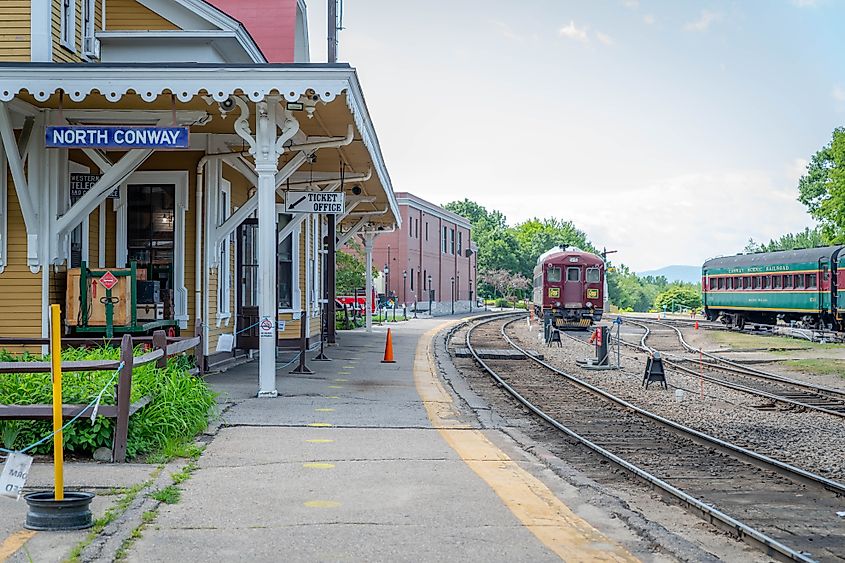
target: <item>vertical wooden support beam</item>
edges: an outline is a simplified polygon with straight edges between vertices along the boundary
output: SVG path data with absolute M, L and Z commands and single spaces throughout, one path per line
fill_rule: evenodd
M 121 360 L 123 364 L 119 374 L 116 395 L 117 414 L 113 447 L 113 462 L 121 463 L 125 462 L 128 434 L 129 414 L 131 398 L 131 389 L 134 360 L 132 338 L 128 334 L 123 336 L 121 343 Z
M 166 368 L 167 362 L 167 337 L 165 331 L 161 330 L 157 330 L 153 332 L 152 339 L 153 349 L 159 349 L 163 350 L 163 355 L 157 362 L 156 367 L 162 369 Z
M 336 297 L 336 258 L 337 240 L 336 225 L 333 217 L 329 215 L 327 236 L 328 240 L 326 260 L 326 288 L 327 296 L 326 309 L 327 315 L 326 324 L 327 328 L 326 335 L 326 340 L 328 344 L 336 344 L 336 309 L 335 305 Z

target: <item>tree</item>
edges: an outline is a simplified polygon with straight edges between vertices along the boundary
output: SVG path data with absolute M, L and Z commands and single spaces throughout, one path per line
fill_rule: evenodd
M 823 234 L 830 243 L 845 243 L 845 128 L 840 127 L 833 130 L 832 141 L 813 155 L 805 173 L 799 180 L 799 201 L 805 205 L 813 217 L 820 221 Z
M 783 235 L 777 239 L 770 240 L 768 244 L 762 243 L 757 243 L 750 238 L 744 250 L 745 253 L 768 252 L 809 248 L 824 246 L 830 243 L 820 227 L 816 227 L 812 229 L 808 228 L 797 233 L 788 233 Z
M 336 252 L 336 291 L 338 295 L 349 295 L 353 294 L 355 290 L 365 286 L 365 266 L 364 262 L 359 256 L 344 252 Z
M 520 258 L 519 271 L 528 278 L 533 277 L 533 270 L 540 255 L 556 246 L 574 246 L 589 252 L 597 252 L 592 244 L 588 241 L 585 233 L 576 228 L 572 222 L 554 218 L 542 219 L 534 218 L 514 226 L 514 232 L 519 248 Z
M 654 305 L 656 309 L 661 310 L 665 309 L 672 310 L 677 308 L 694 309 L 701 308 L 702 302 L 700 289 L 693 285 L 689 284 L 676 284 L 671 286 L 657 295 L 654 301 Z

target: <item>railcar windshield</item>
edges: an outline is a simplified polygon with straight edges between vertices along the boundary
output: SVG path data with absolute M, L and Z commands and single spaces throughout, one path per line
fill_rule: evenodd
M 585 278 L 586 282 L 591 283 L 598 283 L 600 280 L 600 273 L 599 268 L 588 268 L 585 273 Z
M 574 267 L 568 267 L 567 270 L 567 282 L 576 282 L 580 281 L 580 268 Z
M 561 280 L 561 267 L 548 267 L 546 278 L 547 282 L 555 283 L 559 283 Z

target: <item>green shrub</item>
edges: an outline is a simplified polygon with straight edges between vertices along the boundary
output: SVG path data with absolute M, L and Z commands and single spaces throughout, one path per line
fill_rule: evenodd
M 131 400 L 135 402 L 148 395 L 152 397 L 152 401 L 130 418 L 128 433 L 127 456 L 133 457 L 163 448 L 169 441 L 188 439 L 206 428 L 211 410 L 215 403 L 215 395 L 202 380 L 189 374 L 190 360 L 186 355 L 169 358 L 167 367 L 159 370 L 153 362 L 134 369 Z M 115 405 L 115 390 L 117 378 L 113 378 L 114 372 L 68 372 L 63 374 L 63 403 L 68 404 L 88 404 L 109 384 L 101 399 L 103 405 Z M 0 404 L 52 404 L 51 374 L 10 374 L 0 376 Z M 99 416 L 92 426 L 89 411 L 64 431 L 64 450 L 78 454 L 89 454 L 99 447 L 111 447 L 115 420 Z M 52 425 L 49 421 L 23 421 L 15 421 L 14 447 L 23 448 L 50 433 Z M 96 349 L 67 349 L 62 352 L 63 361 L 119 359 L 119 348 L 103 347 Z M 0 350 L 0 361 L 49 360 L 49 356 L 37 357 L 30 354 L 16 356 Z M 52 439 L 29 452 L 44 454 L 52 451 Z M 0 435 L 9 438 L 10 432 L 4 430 Z

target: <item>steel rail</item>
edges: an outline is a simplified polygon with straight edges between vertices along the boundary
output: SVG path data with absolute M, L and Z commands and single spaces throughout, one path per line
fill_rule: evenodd
M 794 550 L 750 526 L 720 511 L 716 508 L 690 495 L 637 466 L 610 452 L 562 424 L 525 398 L 510 385 L 478 355 L 471 343 L 472 332 L 479 327 L 497 319 L 489 319 L 469 327 L 466 336 L 466 345 L 476 362 L 496 380 L 514 398 L 538 416 L 556 428 L 622 468 L 672 497 L 710 523 L 732 531 L 741 539 L 760 548 L 768 555 L 781 557 L 788 561 L 814 562 L 815 560 L 800 552 Z M 544 367 L 566 378 L 573 383 L 631 410 L 676 429 L 685 429 L 685 433 L 697 443 L 703 437 L 713 444 L 728 444 L 648 412 L 591 385 L 576 377 L 555 368 L 533 356 L 513 342 L 503 331 L 510 322 L 502 326 L 502 335 L 510 345 Z M 796 471 L 798 475 L 805 472 L 773 460 L 769 460 L 776 463 L 775 467 L 785 466 Z M 764 456 L 745 450 L 759 459 L 768 460 Z M 845 486 L 832 482 L 841 491 L 845 492 Z M 744 449 L 730 445 L 738 450 Z
M 799 388 L 804 389 L 822 398 L 837 401 L 845 401 L 845 392 L 788 378 L 739 364 L 725 358 L 694 348 L 685 341 L 681 332 L 676 327 L 656 321 L 645 321 L 670 328 L 676 332 L 683 347 L 690 352 L 698 352 L 714 361 L 706 363 L 707 367 L 741 375 L 749 376 Z M 845 418 L 845 410 L 835 410 L 822 406 L 811 404 L 801 400 L 774 393 L 707 375 L 669 360 L 665 360 L 665 363 L 678 370 L 704 379 L 712 383 L 739 391 L 767 398 L 774 401 L 835 416 Z M 665 355 L 675 355 L 660 351 L 646 344 L 647 339 L 651 332 L 646 325 L 636 321 L 629 320 L 630 324 L 643 328 L 645 332 L 641 339 L 639 348 L 648 352 L 653 352 L 657 351 Z M 632 345 L 629 341 L 624 344 Z

